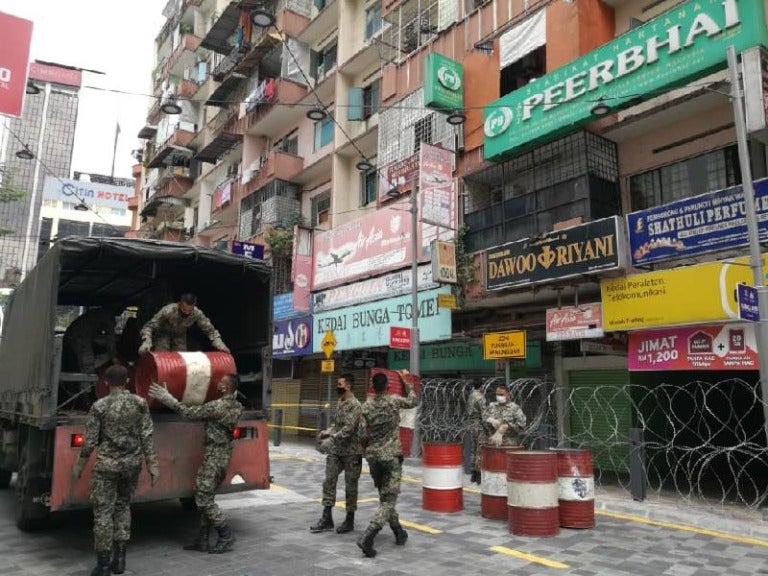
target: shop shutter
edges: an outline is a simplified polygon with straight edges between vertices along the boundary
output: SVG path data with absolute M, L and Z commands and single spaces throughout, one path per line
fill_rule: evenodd
M 302 367 L 300 402 L 309 406 L 300 409 L 299 420 L 299 426 L 303 428 L 309 428 L 313 430 L 303 430 L 298 433 L 304 436 L 315 436 L 318 425 L 318 411 L 323 409 L 316 406 L 326 402 L 328 398 L 328 374 L 320 373 L 320 360 L 304 360 Z M 370 370 L 366 369 L 348 370 L 355 377 L 354 395 L 360 402 L 365 402 L 368 382 L 370 378 Z M 336 403 L 335 382 L 342 372 L 338 370 L 331 374 L 331 401 Z M 337 359 L 337 368 L 340 363 Z
M 568 372 L 568 378 L 571 391 L 570 416 L 570 437 L 574 446 L 592 449 L 594 465 L 597 470 L 628 473 L 629 433 L 633 420 L 631 401 L 626 387 L 629 381 L 629 373 L 625 370 L 585 370 Z

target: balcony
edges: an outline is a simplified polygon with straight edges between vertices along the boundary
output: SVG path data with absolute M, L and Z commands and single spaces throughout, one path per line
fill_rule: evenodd
M 217 53 L 225 55 L 230 53 L 231 47 L 228 42 L 229 38 L 233 35 L 239 24 L 241 9 L 237 2 L 230 2 L 202 40 L 199 46 L 213 51 Z
M 363 73 L 380 64 L 380 51 L 376 36 L 366 41 L 360 50 L 359 50 L 339 66 L 339 72 L 343 73 L 350 76 L 358 76 Z
M 155 193 L 152 197 L 169 197 L 182 198 L 189 190 L 193 186 L 194 182 L 190 177 L 172 177 L 163 179 L 162 184 L 158 186 Z
M 262 162 L 260 168 L 254 172 L 251 178 L 247 183 L 243 184 L 243 195 L 246 196 L 262 188 L 272 180 L 277 179 L 287 181 L 292 181 L 297 174 L 301 172 L 304 166 L 304 158 L 279 150 L 272 150 Z
M 150 159 L 146 168 L 157 168 L 163 165 L 166 159 L 175 152 L 191 153 L 192 151 L 188 147 L 195 136 L 194 133 L 177 127 L 168 139 L 160 146 L 156 152 Z
M 136 136 L 140 139 L 148 140 L 154 138 L 157 132 L 157 127 L 153 125 L 146 123 L 140 130 Z
M 285 78 L 281 78 L 274 81 L 274 89 L 272 97 L 268 100 L 257 103 L 253 109 L 237 122 L 237 133 L 268 137 L 275 136 L 284 131 L 289 127 L 297 123 L 306 112 L 306 107 L 296 105 L 307 95 L 308 89 L 302 84 Z M 276 106 L 277 101 L 280 105 Z
M 182 80 L 180 84 L 176 87 L 176 97 L 183 99 L 192 99 L 197 92 L 199 87 L 198 83 L 192 80 Z
M 201 162 L 216 163 L 219 159 L 242 141 L 243 137 L 237 130 L 237 107 L 232 105 L 223 109 L 209 121 L 205 128 L 196 135 L 193 143 L 199 151 L 194 157 Z
M 306 17 L 289 10 L 282 3 L 276 14 L 276 27 L 280 32 L 274 30 L 255 27 L 251 37 L 250 47 L 246 55 L 237 65 L 235 72 L 250 76 L 264 57 L 268 55 L 273 48 L 288 38 L 296 38 L 307 25 L 309 21 Z
M 340 0 L 327 0 L 324 8 L 312 18 L 308 24 L 296 38 L 300 41 L 310 46 L 315 44 L 338 27 L 339 8 Z
M 156 97 L 147 114 L 146 121 L 147 119 L 147 124 L 156 126 L 159 122 L 161 118 L 162 114 L 160 107 L 161 99 Z
M 163 76 L 183 76 L 184 69 L 190 67 L 195 64 L 197 58 L 196 53 L 201 44 L 201 39 L 190 33 L 185 33 L 182 36 L 178 45 L 169 57 L 164 69 Z
M 220 82 L 233 71 L 239 62 L 243 59 L 246 54 L 248 49 L 246 45 L 234 46 L 231 51 L 221 60 L 211 72 L 213 79 Z

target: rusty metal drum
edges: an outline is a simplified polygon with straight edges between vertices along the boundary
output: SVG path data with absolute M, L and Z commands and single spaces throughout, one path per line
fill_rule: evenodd
M 551 450 L 557 454 L 558 480 L 559 516 L 560 527 L 584 529 L 594 528 L 595 524 L 595 489 L 592 456 L 591 450 L 585 449 L 569 449 L 557 448 Z
M 488 519 L 499 520 L 507 520 L 508 516 L 507 505 L 508 498 L 507 481 L 507 459 L 509 451 L 523 449 L 519 446 L 501 446 L 497 447 L 485 445 L 481 447 L 481 516 Z
M 508 526 L 511 533 L 520 536 L 556 536 L 559 532 L 559 520 L 557 455 L 551 451 L 530 451 L 521 450 L 509 452 L 507 460 L 508 514 Z

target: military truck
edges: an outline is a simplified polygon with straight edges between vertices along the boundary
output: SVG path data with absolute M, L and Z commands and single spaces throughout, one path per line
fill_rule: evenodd
M 121 238 L 71 237 L 56 242 L 13 293 L 5 309 L 0 344 L 0 487 L 9 488 L 15 471 L 16 523 L 23 530 L 45 527 L 54 513 L 88 506 L 88 489 L 93 456 L 80 482 L 71 483 L 71 470 L 83 444 L 87 408 L 80 401 L 98 385 L 97 375 L 68 372 L 62 368 L 63 337 L 62 310 L 81 311 L 88 307 L 103 306 L 137 310 L 138 317 L 126 323 L 117 346 L 129 367 L 138 359 L 139 328 L 159 307 L 186 292 L 197 293 L 199 306 L 212 321 L 231 350 L 241 379 L 241 400 L 246 408 L 235 432 L 235 445 L 230 466 L 220 491 L 229 492 L 270 488 L 267 424 L 265 417 L 270 373 L 270 356 L 264 353 L 271 337 L 271 268 L 263 262 L 228 253 L 180 243 Z M 135 501 L 152 501 L 177 498 L 190 505 L 195 475 L 202 456 L 203 423 L 187 422 L 171 412 L 153 409 L 154 437 L 160 464 L 160 481 L 152 488 L 146 470 L 142 471 Z M 73 393 L 72 383 L 87 383 L 79 392 Z

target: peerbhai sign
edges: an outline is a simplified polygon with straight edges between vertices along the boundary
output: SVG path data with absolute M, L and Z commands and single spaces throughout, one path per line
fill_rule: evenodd
M 726 49 L 731 44 L 738 52 L 765 43 L 768 37 L 762 0 L 725 0 L 721 2 L 705 2 L 691 0 L 676 5 L 668 11 L 593 51 L 507 95 L 486 107 L 484 111 L 484 151 L 486 159 L 497 160 L 513 152 L 573 130 L 594 120 L 591 110 L 600 98 L 614 111 L 633 105 L 639 95 L 656 96 L 661 91 L 679 86 L 726 66 Z
M 77 180 L 62 179 L 54 177 L 46 177 L 44 187 L 43 195 L 46 199 L 78 204 L 82 202 L 89 206 L 99 206 L 127 210 L 128 200 L 134 196 L 134 188 L 109 185 Z

